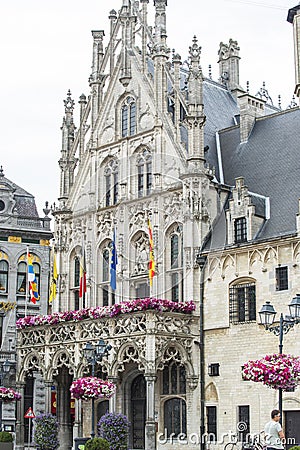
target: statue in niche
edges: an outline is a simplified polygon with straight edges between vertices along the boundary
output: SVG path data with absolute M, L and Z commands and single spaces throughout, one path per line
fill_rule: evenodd
M 145 235 L 141 235 L 137 241 L 135 243 L 135 262 L 133 274 L 136 275 L 142 274 L 146 273 L 147 270 L 149 257 L 148 252 L 149 244 L 148 240 Z

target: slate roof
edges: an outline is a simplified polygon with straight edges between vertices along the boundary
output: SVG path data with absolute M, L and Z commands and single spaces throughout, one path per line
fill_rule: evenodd
M 296 215 L 299 209 L 300 185 L 300 108 L 294 108 L 257 119 L 247 142 L 240 144 L 239 139 L 239 125 L 219 132 L 225 184 L 233 186 L 237 177 L 244 177 L 246 185 L 250 191 L 270 198 L 270 207 L 271 217 L 265 223 L 256 239 L 266 239 L 296 233 Z M 225 222 L 222 213 L 214 228 L 214 238 L 209 244 L 209 248 L 217 248 L 224 243 L 224 232 Z M 255 203 L 260 215 L 263 210 L 262 200 L 257 197 Z
M 1 194 L 1 189 L 8 190 L 12 192 L 15 203 L 14 211 L 14 215 L 21 216 L 19 217 L 37 218 L 39 217 L 36 205 L 34 196 L 29 193 L 25 190 L 7 178 L 3 174 L 1 171 L 0 182 L 0 196 Z

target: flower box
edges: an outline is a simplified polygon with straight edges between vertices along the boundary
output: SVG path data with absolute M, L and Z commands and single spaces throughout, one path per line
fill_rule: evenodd
M 101 379 L 96 377 L 84 377 L 73 381 L 73 382 L 70 388 L 70 391 L 73 398 L 82 400 L 87 401 L 91 399 L 108 398 L 112 397 L 116 390 L 116 386 L 112 383 Z

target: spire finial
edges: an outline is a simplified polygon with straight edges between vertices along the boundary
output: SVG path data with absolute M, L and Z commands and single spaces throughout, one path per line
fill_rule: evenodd
M 64 99 L 65 113 L 72 113 L 74 108 L 75 103 L 73 99 L 71 97 L 71 93 L 70 88 L 67 93 L 67 97 L 65 101 Z

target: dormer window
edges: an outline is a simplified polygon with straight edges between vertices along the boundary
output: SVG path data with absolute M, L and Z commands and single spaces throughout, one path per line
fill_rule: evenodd
M 121 111 L 121 121 L 122 133 L 122 137 L 126 137 L 134 135 L 136 132 L 136 104 L 134 98 L 128 96 L 122 106 Z
M 234 229 L 235 243 L 239 243 L 246 242 L 247 240 L 247 224 L 245 216 L 240 218 L 237 218 L 234 222 Z

